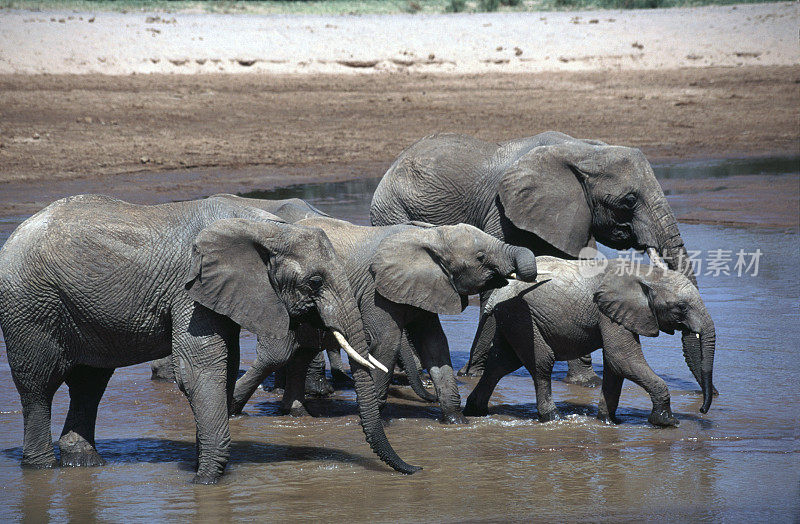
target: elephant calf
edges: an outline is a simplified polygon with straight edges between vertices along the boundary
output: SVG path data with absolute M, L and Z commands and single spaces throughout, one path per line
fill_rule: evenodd
M 712 373 L 715 345 L 715 328 L 696 287 L 683 274 L 670 270 L 613 259 L 604 269 L 602 261 L 569 261 L 551 257 L 537 257 L 537 264 L 542 276 L 535 286 L 513 283 L 490 298 L 486 309 L 494 315 L 498 326 L 493 353 L 479 382 L 468 398 L 464 412 L 468 415 L 485 415 L 491 394 L 501 378 L 524 365 L 533 377 L 540 420 L 547 421 L 561 418 L 551 393 L 551 373 L 555 361 L 573 359 L 603 347 L 604 370 L 598 418 L 613 421 L 624 378 L 630 379 L 645 389 L 652 399 L 653 409 L 648 419 L 655 426 L 677 426 L 678 422 L 671 412 L 669 392 L 666 383 L 648 366 L 641 349 L 639 335 L 656 336 L 662 331 L 672 334 L 676 330 L 684 330 L 700 336 L 701 362 L 689 362 L 693 373 L 701 378 L 704 400 L 700 411 L 706 413 L 712 401 Z

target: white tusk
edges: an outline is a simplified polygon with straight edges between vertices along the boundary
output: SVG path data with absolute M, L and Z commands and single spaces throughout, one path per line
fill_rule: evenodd
M 668 269 L 668 267 L 660 256 L 658 252 L 655 248 L 650 247 L 646 249 L 647 254 L 653 264 L 658 267 L 662 269 Z
M 375 367 L 372 363 L 365 359 L 354 350 L 349 344 L 343 334 L 333 329 L 333 335 L 342 348 L 350 358 L 359 364 L 370 369 L 375 369 Z
M 378 360 L 372 355 L 370 353 L 368 356 L 368 360 L 372 363 L 379 369 L 385 372 L 385 373 L 389 373 L 388 369 Z
M 696 338 L 700 339 L 700 335 L 699 333 L 695 333 Z
M 522 282 L 524 282 L 519 279 L 516 273 L 511 273 L 507 278 L 507 280 L 514 280 Z M 550 275 L 553 273 L 549 271 L 537 271 L 537 278 L 540 276 L 546 275 Z

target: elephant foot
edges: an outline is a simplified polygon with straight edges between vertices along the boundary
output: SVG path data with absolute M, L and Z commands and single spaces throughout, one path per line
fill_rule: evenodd
M 469 424 L 469 422 L 461 411 L 457 411 L 455 412 L 447 413 L 443 414 L 441 421 L 442 424 L 453 425 L 464 425 Z
M 673 415 L 670 409 L 658 410 L 653 409 L 647 421 L 656 426 L 667 427 L 679 427 L 679 422 Z
M 101 466 L 105 464 L 104 460 L 100 457 L 95 448 L 87 441 L 82 437 L 76 433 L 71 431 L 59 439 L 58 444 L 61 451 L 60 458 L 60 465 L 74 467 L 88 467 Z
M 317 378 L 310 378 L 305 381 L 305 390 L 306 394 L 318 397 L 325 397 L 331 395 L 335 390 L 326 377 L 321 377 Z
M 584 372 L 573 374 L 569 372 L 563 381 L 566 383 L 588 388 L 595 388 L 601 386 L 602 380 L 597 374 L 592 371 L 590 372 Z
M 242 418 L 249 417 L 250 415 L 246 413 L 239 411 L 240 412 L 230 413 L 229 416 L 229 420 L 234 420 Z
M 205 475 L 197 474 L 191 481 L 192 484 L 205 485 L 213 485 L 219 483 L 219 476 Z
M 467 363 L 457 372 L 457 376 L 476 377 L 481 377 L 483 374 L 483 368 L 475 365 L 469 368 Z
M 50 469 L 59 465 L 58 461 L 55 458 L 55 456 L 52 452 L 44 457 L 32 458 L 23 456 L 21 466 L 26 469 Z
M 467 416 L 488 416 L 488 406 L 479 407 L 476 402 L 471 402 L 469 397 L 464 408 L 463 414 Z
M 620 423 L 619 419 L 615 415 L 611 415 L 607 413 L 600 412 L 597 416 L 597 419 L 606 424 L 615 424 L 615 425 Z
M 552 421 L 561 420 L 562 416 L 559 410 L 554 408 L 552 410 L 538 413 L 538 418 L 540 422 L 548 422 Z
M 288 415 L 294 417 L 308 417 L 312 416 L 307 410 L 305 406 L 299 401 L 295 400 L 289 408 L 281 406 L 280 413 L 284 415 Z
M 331 372 L 332 381 L 333 385 L 343 387 L 353 387 L 354 383 L 353 379 L 345 372 L 334 368 Z

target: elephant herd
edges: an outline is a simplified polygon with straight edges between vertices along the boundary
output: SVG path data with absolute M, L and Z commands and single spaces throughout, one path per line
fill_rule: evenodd
M 197 483 L 216 483 L 223 473 L 231 450 L 228 416 L 239 413 L 262 380 L 276 369 L 285 370 L 284 410 L 302 413 L 307 368 L 322 350 L 344 350 L 349 359 L 362 429 L 372 450 L 392 468 L 407 475 L 421 469 L 400 459 L 387 439 L 381 417 L 391 374 L 400 358 L 416 391 L 440 404 L 444 423 L 468 423 L 464 415 L 485 415 L 491 393 L 501 378 L 524 365 L 533 377 L 541 421 L 560 418 L 551 394 L 550 377 L 555 360 L 569 360 L 572 381 L 596 381 L 588 354 L 603 347 L 604 368 L 598 417 L 613 422 L 624 378 L 639 384 L 652 398 L 651 424 L 676 425 L 666 384 L 648 367 L 638 337 L 681 330 L 685 360 L 703 391 L 702 413 L 708 411 L 713 393 L 714 325 L 704 306 L 675 219 L 647 160 L 639 150 L 549 132 L 497 144 L 455 134 L 437 134 L 417 141 L 397 158 L 378 185 L 370 208 L 371 228 L 329 217 L 301 200 L 274 201 L 219 195 L 200 200 L 146 206 L 97 195 L 81 195 L 58 200 L 19 225 L 0 251 L 0 320 L 12 374 L 21 399 L 24 421 L 23 466 L 51 467 L 57 464 L 50 430 L 52 397 L 63 382 L 69 387 L 70 406 L 58 445 L 61 465 L 101 465 L 94 438 L 98 406 L 114 368 L 156 360 L 167 365 L 190 404 L 197 425 Z M 469 362 L 460 372 L 481 376 L 463 411 L 448 346 L 438 315 L 462 313 L 470 295 L 481 295 L 481 315 Z M 654 265 L 577 260 L 582 249 L 596 241 L 613 248 L 646 250 Z M 258 335 L 256 363 L 238 380 L 240 327 Z M 435 397 L 420 387 L 415 358 L 431 374 Z

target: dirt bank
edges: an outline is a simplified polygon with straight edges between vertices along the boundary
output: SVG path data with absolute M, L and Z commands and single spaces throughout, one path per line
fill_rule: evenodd
M 137 201 L 158 201 L 207 195 L 219 191 L 243 191 L 294 183 L 381 175 L 392 159 L 414 140 L 437 131 L 455 131 L 497 140 L 528 135 L 550 129 L 641 148 L 652 160 L 785 154 L 798 154 L 798 122 L 800 118 L 800 66 L 687 69 L 642 72 L 630 71 L 468 76 L 439 75 L 283 76 L 268 75 L 0 76 L 0 214 L 28 214 L 60 196 L 92 191 L 119 195 Z

